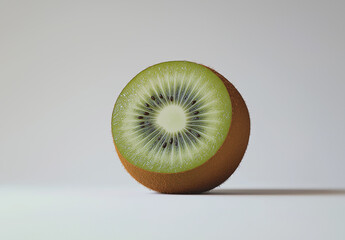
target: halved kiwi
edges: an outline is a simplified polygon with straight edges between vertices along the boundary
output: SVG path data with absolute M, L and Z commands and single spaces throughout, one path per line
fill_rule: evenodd
M 168 193 L 196 193 L 210 190 L 223 182 L 235 171 L 241 160 L 248 144 L 250 128 L 249 114 L 245 103 L 238 91 L 222 76 L 213 70 L 200 64 L 184 61 L 173 61 L 158 64 L 145 69 L 133 78 L 122 91 L 116 102 L 112 116 L 112 132 L 115 146 L 120 159 L 127 170 L 136 180 L 149 188 L 159 192 Z

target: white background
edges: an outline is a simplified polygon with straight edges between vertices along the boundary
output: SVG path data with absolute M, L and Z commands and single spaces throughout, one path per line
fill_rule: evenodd
M 330 192 L 296 191 L 288 192 L 278 189 L 324 189 L 345 188 L 345 149 L 344 145 L 345 125 L 345 44 L 345 5 L 343 1 L 45 1 L 0 1 L 0 238 L 8 240 L 32 236 L 25 239 L 122 239 L 185 238 L 209 239 L 213 236 L 242 238 L 303 239 L 345 239 L 345 233 L 340 224 L 345 221 L 345 207 L 343 195 Z M 207 65 L 217 70 L 234 84 L 246 100 L 252 120 L 252 132 L 247 152 L 240 167 L 232 177 L 220 187 L 223 194 L 195 196 L 172 196 L 155 194 L 136 183 L 125 171 L 116 155 L 112 142 L 110 121 L 113 106 L 117 97 L 125 85 L 139 72 L 150 65 L 169 60 L 189 60 Z M 238 192 L 232 190 L 239 188 L 248 190 Z M 253 189 L 266 189 L 256 193 Z

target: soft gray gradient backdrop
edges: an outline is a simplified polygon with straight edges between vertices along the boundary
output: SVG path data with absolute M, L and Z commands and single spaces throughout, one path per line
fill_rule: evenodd
M 345 94 L 345 1 L 216 1 L 120 1 L 112 0 L 104 1 L 0 0 L 0 240 L 89 240 L 218 239 L 281 239 L 345 240 L 345 191 L 324 190 L 332 188 L 345 188 Z M 111 136 L 111 116 L 115 100 L 128 82 L 140 71 L 153 64 L 171 60 L 190 60 L 210 66 L 228 78 L 242 94 L 247 103 L 252 121 L 252 130 L 248 150 L 239 168 L 231 178 L 219 188 L 202 195 L 164 195 L 154 193 L 138 184 L 127 174 L 116 155 Z
M 252 131 L 248 150 L 239 169 L 223 187 L 345 187 L 344 161 L 345 157 L 344 137 L 345 133 L 345 45 L 345 1 L 42 1 L 0 1 L 0 124 L 0 184 L 26 184 L 136 186 L 136 182 L 125 172 L 114 150 L 110 123 L 113 106 L 119 93 L 138 72 L 153 64 L 170 60 L 188 60 L 204 64 L 214 68 L 228 78 L 240 91 L 247 103 L 252 120 Z

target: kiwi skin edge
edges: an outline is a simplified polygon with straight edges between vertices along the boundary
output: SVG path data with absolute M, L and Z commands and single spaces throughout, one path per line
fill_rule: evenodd
M 180 194 L 201 193 L 212 189 L 218 186 L 228 179 L 237 168 L 243 157 L 248 144 L 250 132 L 250 119 L 248 110 L 244 100 L 235 87 L 223 76 L 211 68 L 204 66 L 214 72 L 223 82 L 226 87 L 231 99 L 232 107 L 232 119 L 229 131 L 223 144 L 214 156 L 201 165 L 193 169 L 182 172 L 174 173 L 165 173 L 151 172 L 140 168 L 128 162 L 121 154 L 116 147 L 114 142 L 115 148 L 122 163 L 130 175 L 140 183 L 149 188 L 157 192 L 173 194 Z

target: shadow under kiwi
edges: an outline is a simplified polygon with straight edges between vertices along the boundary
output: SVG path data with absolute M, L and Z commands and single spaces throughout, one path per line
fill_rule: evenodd
M 208 192 L 202 193 L 205 195 L 257 195 L 255 196 L 265 195 L 269 196 L 274 195 L 286 196 L 297 195 L 307 196 L 314 195 L 345 195 L 345 189 L 320 189 L 306 188 L 300 189 L 296 188 L 290 189 L 284 189 L 277 188 L 273 189 L 214 189 Z
M 171 194 L 174 195 L 192 195 L 215 196 L 219 195 L 223 196 L 239 196 L 237 195 L 246 196 L 311 196 L 334 195 L 345 195 L 345 189 L 325 189 L 303 188 L 300 189 L 296 188 L 269 188 L 265 189 L 214 189 L 207 192 L 200 193 L 184 194 Z M 157 192 L 151 192 L 157 194 L 162 194 Z M 168 195 L 170 194 L 165 194 Z

